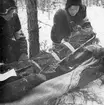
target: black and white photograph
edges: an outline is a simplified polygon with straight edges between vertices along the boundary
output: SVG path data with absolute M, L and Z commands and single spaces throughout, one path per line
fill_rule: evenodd
M 104 105 L 104 43 L 104 0 L 0 0 L 0 105 Z

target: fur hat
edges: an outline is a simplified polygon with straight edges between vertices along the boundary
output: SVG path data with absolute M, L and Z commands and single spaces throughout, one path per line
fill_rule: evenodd
M 66 9 L 70 7 L 72 5 L 82 5 L 82 1 L 80 0 L 67 0 L 66 5 L 65 9 L 66 7 Z
M 6 15 L 10 10 L 15 9 L 17 8 L 14 0 L 0 0 L 0 15 Z

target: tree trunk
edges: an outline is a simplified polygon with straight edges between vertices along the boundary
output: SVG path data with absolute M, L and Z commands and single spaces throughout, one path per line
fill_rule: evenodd
M 38 26 L 37 11 L 37 0 L 25 0 L 26 2 L 27 14 L 28 22 L 28 26 L 29 40 L 29 50 L 30 58 L 33 57 L 35 57 L 39 52 L 39 33 Z

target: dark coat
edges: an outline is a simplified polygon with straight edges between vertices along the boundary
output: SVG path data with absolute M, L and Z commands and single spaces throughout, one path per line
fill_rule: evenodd
M 27 53 L 27 43 L 23 33 L 19 30 L 21 30 L 21 26 L 20 21 L 17 14 L 14 14 L 13 18 L 9 21 L 7 21 L 2 17 L 0 15 L 0 62 L 8 63 L 10 62 L 17 61 L 22 53 Z
M 74 26 L 71 25 L 71 21 L 75 22 L 74 23 L 83 27 L 85 27 L 85 25 L 90 25 L 91 27 L 90 23 L 87 22 L 89 24 L 84 24 L 86 23 L 86 18 L 85 20 L 86 16 L 86 7 L 83 5 L 81 5 L 78 13 L 74 16 L 69 16 L 71 15 L 67 12 L 66 8 L 65 10 L 61 9 L 57 11 L 54 17 L 54 22 L 51 32 L 51 38 L 54 43 L 60 43 L 63 38 L 68 38 L 66 37 L 70 36 L 71 32 L 73 31 L 72 28 Z

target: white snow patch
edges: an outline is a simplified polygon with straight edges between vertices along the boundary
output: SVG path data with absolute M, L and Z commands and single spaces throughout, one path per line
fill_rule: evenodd
M 100 43 L 104 48 L 104 39 L 103 41 L 104 37 L 104 8 L 103 7 L 91 6 L 93 7 L 88 7 L 87 10 L 87 15 L 91 23 L 95 33 L 98 35 L 96 36 L 100 39 Z

